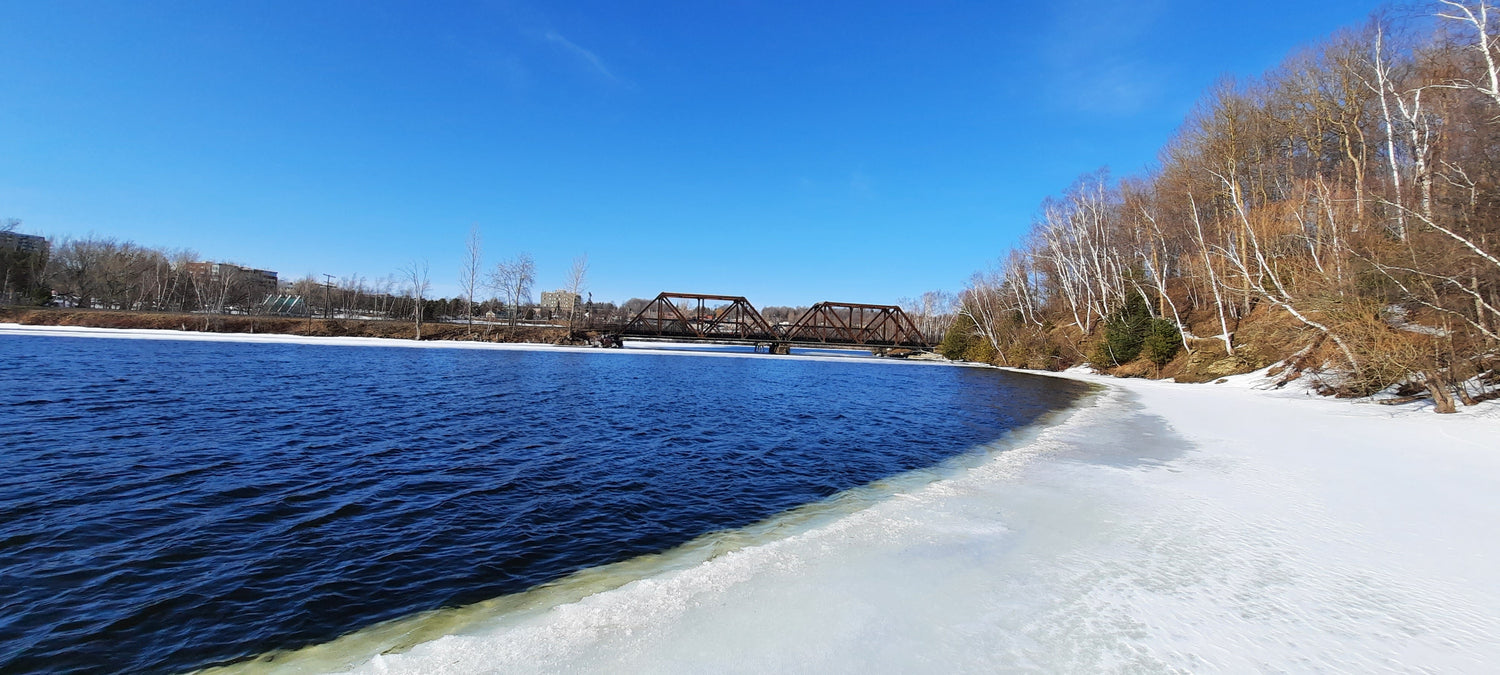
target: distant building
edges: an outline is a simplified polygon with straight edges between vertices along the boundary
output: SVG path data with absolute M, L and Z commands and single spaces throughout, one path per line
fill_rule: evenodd
M 540 298 L 539 307 L 544 310 L 560 310 L 565 311 L 570 310 L 581 301 L 581 297 L 576 294 L 570 293 L 566 290 L 561 289 L 554 291 L 545 291 L 540 294 Z
M 213 287 L 221 285 L 234 286 L 247 296 L 258 301 L 263 298 L 278 294 L 278 274 L 273 271 L 248 268 L 228 263 L 194 262 L 185 266 L 187 273 L 199 283 Z
M 49 245 L 47 239 L 41 236 L 24 234 L 13 232 L 0 232 L 0 250 L 11 250 L 26 253 L 47 253 Z
M 276 292 L 279 289 L 277 273 L 273 271 L 256 269 L 242 268 L 243 272 L 247 278 L 247 285 L 254 289 L 259 293 L 263 293 L 268 295 Z

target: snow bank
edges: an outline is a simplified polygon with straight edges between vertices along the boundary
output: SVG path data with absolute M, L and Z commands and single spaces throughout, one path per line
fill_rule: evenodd
M 1492 571 L 1500 552 L 1500 425 L 1493 407 L 1464 417 L 1264 391 L 1248 376 L 1219 385 L 1186 385 L 1070 374 L 1108 388 L 1064 421 L 1019 438 L 962 468 L 906 477 L 869 489 L 879 497 L 844 512 L 761 525 L 739 545 L 696 543 L 602 582 L 571 580 L 526 597 L 414 619 L 377 640 L 349 639 L 298 655 L 254 664 L 252 669 L 299 671 L 345 664 L 369 673 L 610 671 L 643 672 L 1082 671 L 1482 671 L 1500 661 L 1500 581 Z M 442 636 L 389 652 L 392 634 Z

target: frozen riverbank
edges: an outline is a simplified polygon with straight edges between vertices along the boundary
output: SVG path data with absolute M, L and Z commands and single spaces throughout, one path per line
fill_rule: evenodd
M 944 480 L 911 486 L 870 507 L 786 538 L 748 547 L 544 609 L 497 615 L 406 651 L 365 660 L 358 670 L 373 672 L 521 672 L 566 669 L 646 671 L 992 671 L 996 669 L 1091 672 L 1134 669 L 1208 671 L 1479 671 L 1500 658 L 1500 584 L 1491 573 L 1500 548 L 1500 420 L 1493 405 L 1463 417 L 1252 390 L 1244 378 L 1224 385 L 1186 385 L 1072 375 L 1110 385 L 1107 392 L 1065 421 Z
M 456 340 L 419 340 L 357 336 L 315 336 L 274 333 L 227 333 L 172 330 L 168 329 L 106 328 L 77 326 L 30 325 L 0 322 L 0 336 L 21 336 L 234 343 L 280 344 L 431 349 L 460 349 L 510 351 L 547 351 L 603 353 L 607 354 L 644 353 L 704 356 L 788 358 L 786 356 L 756 353 L 752 347 L 630 340 L 626 341 L 623 349 L 599 349 L 591 347 L 523 342 L 495 342 Z M 797 348 L 794 352 L 798 359 L 857 359 L 873 363 L 919 363 L 949 365 L 944 361 L 913 359 L 875 359 L 868 351 Z

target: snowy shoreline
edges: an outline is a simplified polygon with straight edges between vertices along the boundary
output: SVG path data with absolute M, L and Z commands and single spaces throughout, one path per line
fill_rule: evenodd
M 736 358 L 793 358 L 801 360 L 835 360 L 869 363 L 898 363 L 949 366 L 968 366 L 944 361 L 913 359 L 874 358 L 867 352 L 847 350 L 847 354 L 834 354 L 834 350 L 813 350 L 819 353 L 800 352 L 790 356 L 717 349 L 723 345 L 699 345 L 687 343 L 627 340 L 623 349 L 601 349 L 596 347 L 519 342 L 508 343 L 455 340 L 431 340 L 427 341 L 374 337 L 307 336 L 273 333 L 223 333 L 153 329 L 34 325 L 0 322 L 0 336 L 19 336 L 241 343 L 258 344 L 280 344 L 421 349 L 456 349 L 502 351 L 531 351 L 597 354 L 637 354 L 682 355 Z
M 1491 570 L 1500 552 L 1500 408 L 1487 403 L 1463 415 L 1436 416 L 1420 404 L 1381 406 L 1256 389 L 1267 381 L 1244 375 L 1217 386 L 1121 379 L 1075 373 L 1057 375 L 1104 385 L 1102 391 L 1057 421 L 1004 443 L 976 466 L 923 483 L 900 484 L 872 505 L 720 553 L 695 552 L 624 582 L 496 600 L 510 609 L 475 607 L 463 618 L 437 612 L 417 645 L 391 651 L 359 635 L 284 659 L 241 664 L 250 671 L 352 670 L 371 673 L 604 671 L 729 672 L 1100 671 L 1480 672 L 1500 661 L 1500 583 Z

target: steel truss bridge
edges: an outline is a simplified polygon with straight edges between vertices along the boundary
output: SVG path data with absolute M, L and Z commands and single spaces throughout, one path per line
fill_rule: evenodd
M 625 324 L 600 327 L 609 341 L 618 345 L 623 338 L 756 345 L 776 354 L 787 354 L 792 346 L 806 347 L 871 349 L 877 352 L 892 350 L 926 351 L 930 348 L 924 336 L 899 306 L 825 302 L 815 304 L 794 322 L 769 323 L 745 297 L 679 293 L 661 293 Z

